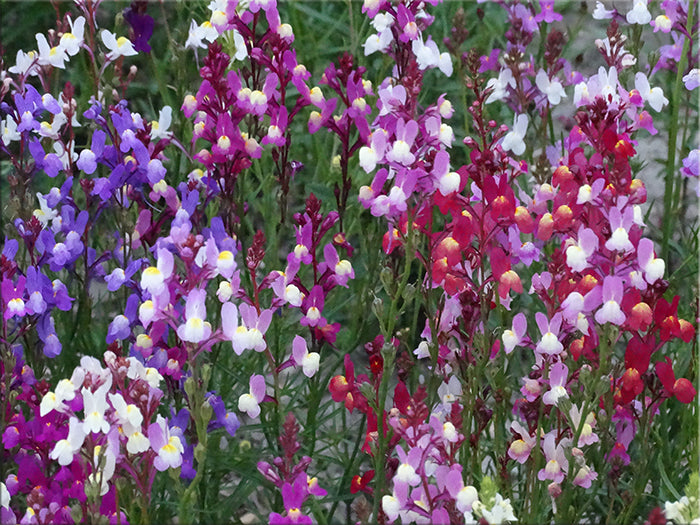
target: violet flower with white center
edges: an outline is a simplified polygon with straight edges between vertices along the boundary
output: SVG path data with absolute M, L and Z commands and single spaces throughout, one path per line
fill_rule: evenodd
M 508 456 L 522 465 L 526 462 L 530 455 L 531 450 L 536 446 L 537 442 L 536 436 L 532 436 L 527 429 L 517 421 L 513 421 L 510 428 L 515 432 L 520 435 L 519 439 L 513 441 L 510 446 L 508 452 Z
M 241 412 L 246 412 L 249 417 L 254 418 L 258 417 L 261 410 L 259 404 L 265 399 L 266 393 L 265 377 L 261 375 L 253 375 L 250 379 L 249 384 L 250 388 L 249 393 L 241 395 L 239 398 L 238 407 Z
M 535 351 L 541 354 L 552 355 L 559 355 L 563 350 L 563 346 L 558 337 L 562 321 L 561 313 L 555 313 L 551 320 L 548 320 L 545 314 L 538 311 L 535 315 L 536 321 L 542 335 L 541 339 L 538 343 Z
M 560 361 L 551 365 L 549 376 L 549 380 L 550 390 L 545 393 L 542 398 L 544 403 L 547 405 L 556 405 L 562 399 L 568 399 L 568 393 L 565 387 L 568 377 L 568 367 Z
M 158 295 L 166 289 L 165 279 L 169 278 L 172 274 L 174 263 L 173 254 L 166 248 L 157 248 L 157 262 L 155 267 L 153 266 L 148 267 L 143 271 L 140 285 L 142 289 L 148 291 L 154 296 Z
M 566 262 L 569 267 L 576 272 L 580 272 L 589 266 L 588 259 L 598 248 L 598 237 L 592 230 L 581 225 L 578 232 L 576 244 L 569 246 L 566 250 Z
M 595 425 L 595 415 L 593 412 L 589 412 L 584 420 L 577 445 L 579 447 L 592 444 L 599 441 L 599 437 L 593 432 L 593 428 Z M 582 418 L 581 409 L 574 404 L 569 411 L 569 416 L 571 420 L 573 430 L 576 432 L 581 424 L 581 416 Z
M 148 428 L 148 437 L 152 450 L 158 454 L 154 461 L 155 468 L 159 471 L 163 471 L 169 468 L 178 468 L 182 463 L 182 455 L 184 452 L 184 448 L 179 437 L 171 434 L 166 420 L 159 414 L 155 423 L 151 423 Z
M 303 300 L 302 307 L 302 311 L 304 311 L 304 315 L 300 321 L 301 326 L 318 327 L 322 327 L 327 324 L 325 318 L 322 317 L 322 312 L 324 305 L 324 299 L 323 290 L 320 285 L 315 285 L 310 292 L 308 297 Z
M 278 277 L 272 281 L 271 287 L 277 297 L 286 303 L 294 307 L 301 307 L 305 295 L 296 285 L 291 284 L 295 277 L 299 269 L 300 265 L 299 260 L 293 257 L 289 257 L 287 266 L 284 272 L 278 271 Z
M 205 304 L 206 296 L 206 290 L 202 289 L 192 289 L 188 295 L 187 294 L 185 316 L 186 321 L 184 325 L 180 325 L 176 331 L 181 340 L 194 343 L 198 343 L 207 339 L 211 336 L 212 331 L 210 323 L 206 322 L 206 308 Z
M 336 285 L 347 287 L 347 283 L 349 279 L 354 279 L 355 276 L 353 268 L 350 262 L 346 259 L 340 260 L 336 249 L 330 242 L 324 246 L 324 255 L 326 268 L 333 273 L 333 280 Z M 319 267 L 321 272 L 324 270 Z
M 546 72 L 541 68 L 536 75 L 536 84 L 538 89 L 544 94 L 545 94 L 551 106 L 559 104 L 562 98 L 566 98 L 566 94 L 561 83 L 556 79 L 550 79 Z
M 595 314 L 595 320 L 600 324 L 611 323 L 620 326 L 625 322 L 626 316 L 620 307 L 624 294 L 624 288 L 622 279 L 617 276 L 606 276 L 602 286 L 602 306 Z M 595 288 L 600 290 L 600 287 Z
M 502 339 L 504 346 L 504 350 L 506 354 L 511 353 L 515 347 L 519 345 L 527 339 L 527 320 L 524 313 L 520 312 L 514 316 L 511 329 L 503 330 Z
M 456 506 L 459 511 L 463 513 L 472 511 L 472 506 L 478 499 L 478 494 L 476 488 L 470 485 L 464 485 L 462 474 L 462 470 L 460 465 L 452 465 L 444 480 L 445 487 L 450 495 L 455 501 Z
M 393 143 L 390 149 L 386 154 L 387 161 L 401 164 L 405 166 L 410 166 L 415 160 L 415 156 L 411 152 L 411 148 L 418 132 L 418 125 L 413 119 L 407 122 L 400 118 L 397 122 L 395 135 L 396 139 Z
M 423 450 L 418 447 L 411 448 L 407 455 L 401 446 L 397 445 L 395 449 L 400 462 L 394 477 L 395 482 L 405 483 L 411 486 L 416 486 L 420 484 L 422 477 L 416 472 L 422 465 Z
M 570 444 L 571 440 L 568 438 L 562 438 L 558 444 L 555 443 L 555 437 L 556 431 L 551 431 L 545 435 L 542 445 L 542 449 L 547 462 L 544 468 L 538 472 L 538 479 L 542 481 L 549 479 L 556 483 L 561 483 L 564 479 L 569 466 L 565 450 Z
M 652 284 L 663 277 L 665 270 L 665 262 L 663 259 L 655 257 L 653 245 L 653 241 L 647 238 L 641 238 L 637 247 L 638 261 L 640 267 L 644 273 L 644 277 L 647 283 Z
M 308 350 L 306 340 L 297 334 L 294 338 L 292 347 L 293 351 L 293 359 L 297 367 L 298 366 L 302 366 L 304 375 L 310 378 L 318 371 L 320 362 L 320 355 L 316 352 L 309 352 Z
M 609 213 L 609 219 L 611 232 L 611 237 L 606 241 L 605 246 L 608 250 L 624 252 L 632 251 L 635 248 L 629 239 L 629 230 L 634 222 L 634 210 L 630 207 L 626 208 L 623 215 L 618 207 L 613 207 Z
M 362 146 L 359 151 L 359 164 L 367 173 L 371 173 L 375 168 L 378 162 L 381 162 L 384 158 L 388 140 L 388 132 L 380 127 L 372 132 L 369 146 Z
M 525 134 L 526 134 L 529 120 L 527 114 L 523 114 L 514 116 L 514 122 L 512 130 L 507 133 L 501 142 L 501 146 L 504 151 L 511 151 L 516 155 L 522 155 L 526 148 L 524 140 Z

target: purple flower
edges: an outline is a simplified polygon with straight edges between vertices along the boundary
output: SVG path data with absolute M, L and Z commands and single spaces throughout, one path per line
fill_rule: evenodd
M 568 398 L 568 393 L 565 387 L 568 376 L 568 368 L 565 364 L 558 362 L 552 365 L 550 369 L 549 380 L 550 390 L 544 394 L 542 398 L 544 403 L 547 405 L 556 405 L 559 400 L 563 398 Z
M 275 525 L 288 524 L 307 524 L 311 525 L 313 523 L 310 517 L 302 513 L 301 508 L 308 495 L 308 489 L 305 473 L 300 473 L 295 479 L 293 484 L 285 482 L 281 489 L 284 507 L 286 512 L 286 517 L 274 512 L 270 513 L 269 518 L 270 523 Z
M 124 18 L 132 28 L 133 34 L 132 42 L 136 51 L 149 53 L 152 47 L 147 43 L 153 34 L 154 20 L 151 16 L 145 14 L 149 3 L 145 0 L 136 0 L 131 3 L 130 7 L 124 10 Z
M 535 21 L 539 23 L 539 22 L 543 21 L 547 23 L 552 23 L 555 21 L 560 21 L 563 19 L 562 15 L 554 11 L 554 0 L 540 0 L 540 5 L 541 11 L 534 17 Z
M 37 333 L 41 341 L 44 343 L 43 352 L 47 357 L 52 358 L 57 356 L 61 353 L 62 347 L 61 343 L 57 336 L 55 331 L 53 318 L 49 315 L 44 315 L 37 324 Z
M 555 313 L 550 322 L 544 313 L 538 312 L 535 315 L 537 324 L 541 332 L 542 336 L 536 347 L 536 352 L 548 355 L 559 355 L 563 350 L 563 346 L 558 337 L 562 321 L 561 313 Z
M 595 319 L 600 325 L 609 322 L 616 325 L 622 325 L 626 319 L 626 315 L 623 313 L 620 305 L 623 298 L 624 292 L 623 282 L 621 278 L 617 276 L 606 276 L 602 286 L 602 306 L 595 314 Z M 597 287 L 595 290 L 601 288 Z M 594 292 L 592 290 L 589 294 Z
M 213 409 L 216 420 L 209 423 L 210 430 L 223 427 L 232 438 L 241 424 L 235 414 L 235 413 L 227 411 L 223 401 L 218 395 L 211 394 L 208 399 L 209 402 Z

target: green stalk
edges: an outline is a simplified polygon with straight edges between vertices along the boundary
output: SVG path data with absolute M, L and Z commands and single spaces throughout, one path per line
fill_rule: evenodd
M 375 487 L 372 518 L 377 520 L 380 502 L 386 488 L 385 462 L 384 458 L 386 451 L 386 440 L 384 436 L 384 423 L 383 416 L 390 379 L 396 353 L 391 341 L 398 314 L 399 304 L 409 280 L 412 261 L 415 257 L 413 243 L 413 232 L 409 227 L 406 242 L 404 266 L 401 280 L 392 301 L 386 320 L 386 324 L 380 321 L 385 341 L 382 351 L 383 363 L 383 371 L 378 393 L 377 422 L 377 448 L 375 454 Z M 412 224 L 412 217 L 408 216 L 408 224 Z
M 679 192 L 674 196 L 674 183 L 676 183 L 676 156 L 678 128 L 678 121 L 680 105 L 680 98 L 683 73 L 687 64 L 687 56 L 690 44 L 690 38 L 685 38 L 678 67 L 672 97 L 671 120 L 669 134 L 664 191 L 664 216 L 662 246 L 662 258 L 669 263 L 669 245 L 675 216 L 677 213 Z M 688 8 L 687 29 L 691 33 L 693 22 L 693 2 L 691 1 Z M 677 184 L 682 184 L 679 180 Z

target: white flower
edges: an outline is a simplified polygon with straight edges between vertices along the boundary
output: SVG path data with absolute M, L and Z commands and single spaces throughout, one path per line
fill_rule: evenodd
M 0 120 L 1 130 L 0 134 L 2 143 L 6 146 L 10 144 L 10 142 L 20 140 L 21 134 L 17 130 L 17 124 L 11 115 L 7 115 L 6 120 Z
M 16 55 L 16 61 L 15 66 L 10 67 L 8 71 L 11 73 L 19 75 L 27 75 L 34 76 L 38 75 L 38 61 L 37 63 L 38 55 L 34 50 L 26 53 L 21 50 L 19 50 Z
M 63 34 L 60 40 L 60 47 L 63 48 L 68 55 L 73 56 L 78 53 L 84 39 L 84 34 L 85 18 L 81 16 L 74 22 L 69 18 L 69 20 L 71 31 Z
M 82 425 L 76 417 L 71 417 L 69 421 L 69 432 L 67 437 L 58 441 L 50 455 L 51 459 L 57 460 L 60 465 L 65 466 L 71 464 L 74 456 L 80 449 L 84 441 L 86 435 Z
M 214 41 L 219 35 L 219 33 L 215 26 L 209 21 L 205 21 L 201 25 L 197 25 L 196 21 L 192 20 L 190 25 L 188 38 L 185 44 L 185 48 L 204 48 L 208 47 L 202 42 L 205 40 L 210 43 Z
M 111 51 L 106 55 L 107 61 L 113 61 L 122 56 L 132 56 L 138 54 L 130 40 L 127 38 L 122 36 L 117 39 L 115 35 L 107 30 L 102 30 L 101 35 L 104 45 Z
M 650 88 L 648 80 L 645 74 L 639 71 L 635 76 L 635 87 L 644 101 L 648 102 L 651 107 L 657 112 L 661 111 L 663 107 L 670 102 L 664 96 L 663 89 L 659 87 Z
M 39 56 L 38 65 L 51 65 L 57 68 L 65 68 L 64 63 L 68 58 L 64 49 L 59 46 L 50 47 L 45 36 L 38 32 L 35 36 L 38 44 Z
M 504 151 L 511 151 L 516 155 L 522 155 L 526 148 L 524 140 L 529 120 L 527 114 L 524 114 L 515 116 L 512 130 L 505 136 L 501 144 Z
M 605 7 L 602 2 L 598 1 L 596 3 L 596 7 L 593 13 L 592 12 L 592 17 L 599 20 L 612 18 L 616 12 L 613 10 L 609 10 L 605 9 Z
M 634 0 L 633 9 L 627 13 L 626 18 L 627 22 L 631 24 L 637 24 L 644 25 L 648 24 L 651 20 L 651 15 L 647 7 L 647 0 Z
M 547 96 L 548 100 L 551 105 L 556 105 L 560 103 L 561 99 L 566 97 L 566 94 L 560 82 L 556 79 L 550 80 L 546 72 L 541 68 L 536 77 L 536 84 L 539 90 L 543 92 Z
M 151 121 L 151 131 L 150 135 L 152 140 L 155 140 L 168 137 L 170 134 L 168 130 L 172 121 L 172 108 L 166 105 L 159 111 L 159 121 Z
M 500 71 L 498 78 L 494 79 L 490 79 L 487 83 L 487 88 L 493 88 L 493 91 L 485 101 L 488 104 L 498 100 L 502 100 L 506 95 L 508 86 L 515 88 L 516 82 L 512 74 L 511 70 L 506 68 Z

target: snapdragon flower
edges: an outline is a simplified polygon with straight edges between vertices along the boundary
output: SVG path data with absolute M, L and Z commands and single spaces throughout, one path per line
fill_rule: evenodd
M 536 84 L 538 89 L 547 96 L 548 101 L 552 105 L 556 105 L 560 103 L 561 99 L 567 96 L 559 80 L 555 79 L 550 79 L 546 72 L 541 68 L 536 75 Z
M 512 130 L 507 133 L 503 139 L 501 145 L 504 151 L 511 151 L 516 155 L 521 155 L 525 152 L 526 146 L 524 141 L 525 133 L 526 135 L 529 119 L 527 114 L 515 115 Z
M 309 352 L 306 341 L 303 337 L 296 335 L 292 343 L 293 353 L 293 359 L 296 365 L 302 367 L 304 375 L 310 378 L 319 370 L 320 356 L 317 352 Z
M 57 460 L 60 465 L 64 466 L 68 465 L 72 462 L 75 455 L 82 447 L 86 434 L 80 421 L 75 417 L 71 417 L 69 421 L 69 431 L 67 437 L 58 441 L 54 447 L 50 455 L 51 459 Z
M 37 42 L 39 54 L 38 57 L 38 65 L 50 65 L 57 68 L 64 69 L 65 67 L 65 62 L 68 58 L 65 50 L 59 46 L 50 47 L 44 34 L 38 33 L 35 36 Z
M 159 471 L 163 471 L 169 468 L 177 468 L 182 465 L 182 456 L 184 452 L 184 448 L 179 437 L 171 434 L 166 421 L 161 415 L 158 415 L 155 423 L 150 424 L 148 428 L 148 437 L 152 450 L 158 454 L 154 461 L 155 468 Z
M 78 52 L 84 40 L 85 17 L 81 16 L 74 21 L 70 18 L 68 19 L 71 29 L 69 32 L 65 32 L 61 37 L 59 46 L 62 47 L 69 56 L 75 56 Z
M 116 35 L 105 29 L 101 33 L 102 41 L 109 51 L 106 55 L 106 59 L 111 62 L 122 56 L 131 56 L 139 54 L 134 48 L 133 45 L 129 39 L 125 37 L 116 38 Z
M 241 412 L 246 412 L 249 417 L 254 418 L 258 417 L 261 410 L 259 405 L 265 398 L 265 392 L 266 388 L 264 375 L 252 375 L 249 381 L 250 388 L 249 393 L 241 395 L 239 398 L 238 407 Z

